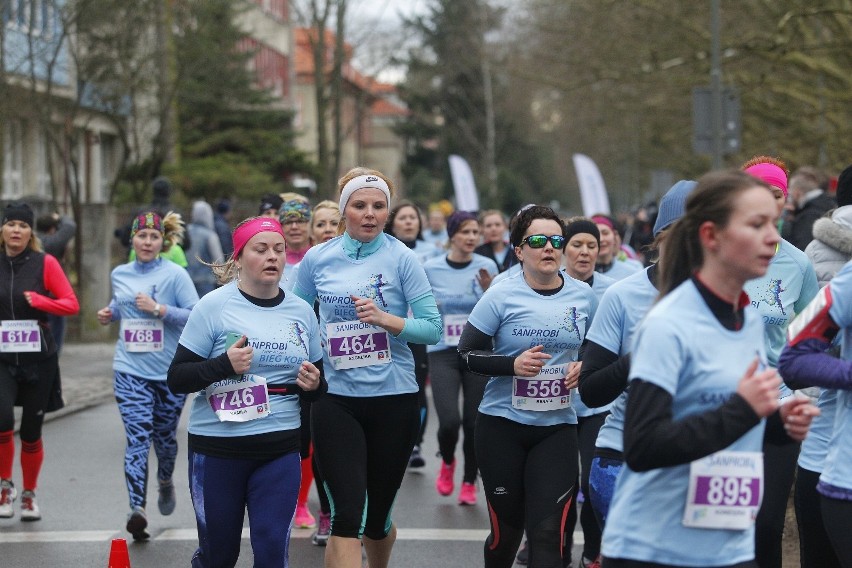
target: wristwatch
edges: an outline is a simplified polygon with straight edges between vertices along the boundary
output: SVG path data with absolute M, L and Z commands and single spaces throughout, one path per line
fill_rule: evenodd
M 156 303 L 153 309 L 152 308 L 152 313 L 156 318 L 160 318 L 160 311 L 161 307 L 159 303 Z

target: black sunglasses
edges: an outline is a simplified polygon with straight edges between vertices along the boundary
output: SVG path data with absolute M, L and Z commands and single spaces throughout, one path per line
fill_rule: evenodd
M 519 246 L 523 246 L 524 243 L 528 244 L 530 248 L 536 249 L 545 247 L 549 240 L 554 249 L 563 249 L 567 240 L 561 235 L 553 235 L 549 236 L 542 234 L 536 234 L 525 237 L 521 242 Z

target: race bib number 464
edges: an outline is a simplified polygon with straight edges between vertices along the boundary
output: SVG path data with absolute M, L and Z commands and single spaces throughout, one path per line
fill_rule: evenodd
M 327 324 L 328 346 L 330 360 L 334 368 L 338 370 L 362 367 L 378 364 L 388 364 L 391 360 L 391 356 L 387 331 L 376 326 L 358 321 L 348 321 Z

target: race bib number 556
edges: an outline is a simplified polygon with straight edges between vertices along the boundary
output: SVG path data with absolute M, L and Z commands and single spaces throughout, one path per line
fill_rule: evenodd
M 564 379 L 568 371 L 568 364 L 544 366 L 538 375 L 530 378 L 514 376 L 513 381 L 513 387 L 512 406 L 518 409 L 536 411 L 546 411 L 562 409 L 570 406 L 570 390 L 564 386 Z

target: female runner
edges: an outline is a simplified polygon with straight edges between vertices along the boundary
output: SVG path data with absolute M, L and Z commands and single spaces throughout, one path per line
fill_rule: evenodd
M 570 401 L 570 389 L 576 386 L 579 373 L 578 352 L 598 302 L 592 290 L 585 284 L 562 275 L 560 269 L 566 241 L 566 228 L 557 214 L 548 207 L 532 206 L 519 213 L 510 236 L 523 270 L 489 289 L 471 312 L 458 347 L 470 371 L 490 376 L 476 422 L 475 447 L 491 518 L 491 532 L 484 546 L 485 568 L 510 567 L 526 529 L 530 567 L 560 567 L 570 552 L 563 547 L 562 536 L 578 473 L 577 417 Z
M 392 196 L 392 183 L 379 171 L 355 167 L 339 180 L 343 235 L 309 250 L 301 264 L 294 292 L 310 303 L 319 300 L 320 325 L 330 392 L 312 406 L 312 432 L 317 461 L 332 505 L 332 528 L 326 551 L 326 567 L 361 567 L 361 537 L 371 568 L 387 568 L 396 533 L 390 513 L 419 430 L 420 419 L 413 357 L 407 343 L 436 344 L 441 335 L 441 320 L 429 283 L 415 255 L 402 243 L 383 232 Z
M 443 339 L 436 345 L 427 347 L 433 399 L 439 423 L 437 435 L 440 454 L 442 461 L 436 483 L 438 493 L 447 497 L 454 492 L 455 452 L 461 426 L 463 433 L 464 474 L 458 498 L 459 505 L 476 505 L 476 482 L 478 471 L 474 449 L 474 431 L 477 409 L 481 401 L 485 386 L 485 379 L 467 370 L 457 351 L 459 338 L 471 311 L 499 270 L 492 260 L 473 252 L 479 241 L 479 224 L 474 213 L 457 211 L 449 216 L 446 224 L 450 249 L 448 255 L 431 259 L 424 266 L 444 322 Z M 458 412 L 460 391 L 462 395 L 462 413 Z
M 23 492 L 21 496 L 21 521 L 36 521 L 42 519 L 35 493 L 44 456 L 42 429 L 45 413 L 63 408 L 56 342 L 48 326 L 48 314 L 63 316 L 77 314 L 79 305 L 73 290 L 56 258 L 42 252 L 40 243 L 33 231 L 35 214 L 26 203 L 10 203 L 4 210 L 0 244 L 0 310 L 3 352 L 0 356 L 0 518 L 11 518 L 14 514 L 13 503 L 18 493 L 12 480 L 15 446 L 14 442 L 15 406 L 22 406 L 20 427 L 21 449 L 20 458 L 23 477 Z
M 177 393 L 197 393 L 193 399 L 189 425 L 189 470 L 190 488 L 197 521 L 199 545 L 192 559 L 192 567 L 234 567 L 238 561 L 244 516 L 248 509 L 254 564 L 261 566 L 287 566 L 289 539 L 300 479 L 299 454 L 300 396 L 313 398 L 322 393 L 322 367 L 318 328 L 315 316 L 309 305 L 278 287 L 285 260 L 285 242 L 280 224 L 275 219 L 258 217 L 241 222 L 233 231 L 234 253 L 226 263 L 213 266 L 222 286 L 204 297 L 191 312 L 168 376 L 169 387 Z
M 146 509 L 148 476 L 148 457 L 152 442 L 157 456 L 158 506 L 161 515 L 171 515 L 176 504 L 174 483 L 172 479 L 178 447 L 176 432 L 186 395 L 171 392 L 166 383 L 167 372 L 177 347 L 178 339 L 192 308 L 198 301 L 198 294 L 187 271 L 171 261 L 161 258 L 159 254 L 180 240 L 183 229 L 179 214 L 169 213 L 163 218 L 153 212 L 138 215 L 131 226 L 131 244 L 136 258 L 114 269 L 111 274 L 112 296 L 110 304 L 97 312 L 98 322 L 105 326 L 116 320 L 122 322 L 114 358 L 114 389 L 127 440 L 124 462 L 124 468 L 130 507 L 126 528 L 136 541 L 149 539 Z
M 750 307 L 743 285 L 766 272 L 779 239 L 775 226 L 777 210 L 767 186 L 743 172 L 715 172 L 702 177 L 687 203 L 685 215 L 669 229 L 663 253 L 659 286 L 662 298 L 648 313 L 635 336 L 630 365 L 630 389 L 623 431 L 626 465 L 618 480 L 603 536 L 603 567 L 695 566 L 753 567 L 754 563 L 754 525 L 763 485 L 761 450 L 765 417 L 779 410 L 777 373 L 766 365 L 762 318 Z M 777 435 L 803 438 L 817 409 L 805 400 L 795 399 L 779 408 L 786 427 Z

